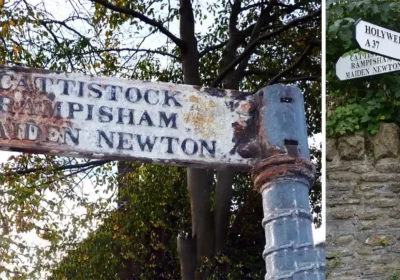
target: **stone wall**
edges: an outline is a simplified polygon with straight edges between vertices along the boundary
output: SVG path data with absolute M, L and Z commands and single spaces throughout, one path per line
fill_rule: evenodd
M 352 280 L 359 279 L 387 279 L 400 268 L 400 128 L 394 124 L 382 123 L 378 133 L 373 137 L 365 137 L 361 134 L 334 139 L 327 139 L 326 147 L 327 155 L 327 179 L 326 194 L 327 216 L 327 239 L 326 239 L 328 266 L 328 279 Z

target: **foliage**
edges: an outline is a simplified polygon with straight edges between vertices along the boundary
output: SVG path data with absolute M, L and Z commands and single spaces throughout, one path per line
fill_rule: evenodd
M 180 272 L 179 261 L 176 254 L 176 233 L 183 235 L 188 234 L 181 229 L 190 227 L 190 206 L 186 191 L 186 181 L 182 179 L 186 171 L 183 168 L 136 164 L 129 164 L 135 171 L 124 175 L 122 196 L 126 202 L 119 210 L 112 213 L 98 230 L 92 234 L 75 250 L 70 251 L 67 256 L 57 267 L 53 272 L 52 279 L 124 279 L 129 276 L 138 279 L 180 279 Z M 229 270 L 228 279 L 243 279 L 247 277 L 255 279 L 261 277 L 263 262 L 261 256 L 263 245 L 263 230 L 259 225 L 259 217 L 254 217 L 249 220 L 243 220 L 254 210 L 260 211 L 261 205 L 260 197 L 252 191 L 249 176 L 237 175 L 235 182 L 233 201 L 237 201 L 232 212 L 234 217 L 240 216 L 233 225 L 227 240 L 228 244 L 226 251 L 216 257 L 215 263 L 205 260 L 203 269 L 211 269 L 216 280 Z M 237 207 L 247 195 L 254 201 L 246 216 L 244 210 Z M 241 257 L 246 254 L 246 261 Z
M 386 0 L 360 0 L 354 1 L 340 0 L 327 2 L 327 37 L 326 42 L 327 46 L 326 65 L 327 71 L 326 75 L 327 85 L 327 133 L 332 136 L 342 135 L 362 130 L 366 131 L 371 134 L 375 134 L 378 130 L 380 121 L 400 123 L 400 118 L 398 113 L 400 109 L 400 81 L 399 74 L 395 72 L 346 81 L 339 81 L 335 74 L 335 65 L 339 57 L 349 55 L 357 51 L 357 46 L 352 33 L 353 25 L 355 21 L 361 18 L 367 21 L 395 30 L 400 30 L 400 3 Z
M 327 279 L 330 279 L 330 275 L 331 275 L 335 268 L 339 267 L 339 266 L 341 262 L 340 258 L 337 253 L 335 255 L 327 259 L 328 260 L 326 276 Z
M 399 280 L 400 278 L 400 271 L 398 270 L 397 270 L 392 273 L 392 275 L 386 280 Z
M 191 230 L 185 174 L 181 168 L 143 165 L 132 165 L 130 171 L 121 175 L 115 162 L 85 160 L 61 157 L 18 154 L 0 166 L 0 218 L 2 226 L 0 244 L 0 278 L 3 274 L 9 279 L 42 279 L 52 270 L 54 279 L 122 279 L 135 275 L 140 279 L 177 279 L 180 275 L 176 244 L 177 233 L 187 237 Z M 87 1 L 68 0 L 63 4 L 45 0 L 32 2 L 24 0 L 6 2 L 0 13 L 0 64 L 16 65 L 136 79 L 183 83 L 184 79 L 182 65 L 184 56 L 179 39 L 173 31 L 181 17 L 178 3 L 155 0 L 115 1 L 109 2 L 101 0 Z M 298 18 L 307 17 L 304 21 L 255 43 L 252 37 L 260 15 L 260 7 L 264 8 L 270 2 L 243 0 L 238 15 L 236 27 L 240 34 L 234 49 L 228 40 L 233 36 L 230 24 L 233 8 L 229 0 L 216 1 L 193 1 L 199 64 L 200 83 L 208 86 L 223 87 L 228 85 L 229 75 L 222 77 L 225 66 L 236 60 L 240 62 L 227 73 L 244 66 L 243 73 L 233 79 L 241 90 L 253 92 L 270 83 L 294 83 L 303 89 L 306 102 L 309 136 L 321 132 L 320 61 L 320 21 L 318 15 L 320 1 L 276 1 L 261 31 L 267 35 Z M 237 174 L 235 180 L 226 250 L 211 260 L 205 260 L 203 269 L 210 271 L 217 277 L 229 274 L 230 279 L 260 278 L 264 271 L 264 264 L 260 254 L 265 240 L 260 222 L 262 213 L 260 196 L 252 190 L 249 174 Z M 317 225 L 321 220 L 321 186 L 319 180 L 310 193 Z M 315 149 L 313 159 L 320 168 L 320 149 Z M 37 243 L 27 244 L 25 235 L 34 235 Z M 124 207 L 115 208 L 116 202 L 126 201 Z M 54 263 L 62 258 L 66 258 L 54 268 Z M 108 2 L 118 9 L 106 7 Z M 256 46 L 246 54 L 251 44 Z

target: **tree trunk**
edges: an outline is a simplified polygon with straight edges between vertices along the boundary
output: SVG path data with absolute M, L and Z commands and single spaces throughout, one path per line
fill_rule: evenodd
M 192 240 L 179 240 L 179 249 L 182 274 L 182 279 L 204 279 L 205 275 L 201 274 L 195 275 L 195 269 L 204 256 L 209 257 L 213 256 L 214 246 L 214 234 L 212 217 L 210 203 L 210 197 L 212 182 L 212 173 L 206 170 L 193 168 L 188 168 L 187 174 L 188 176 L 188 191 L 190 196 L 192 217 Z M 190 0 L 180 0 L 180 35 L 183 42 L 183 48 L 181 49 L 184 84 L 193 85 L 200 85 L 199 68 L 199 57 L 197 47 L 197 41 L 195 37 L 195 25 L 192 6 Z M 196 254 L 196 259 L 186 256 L 192 256 Z

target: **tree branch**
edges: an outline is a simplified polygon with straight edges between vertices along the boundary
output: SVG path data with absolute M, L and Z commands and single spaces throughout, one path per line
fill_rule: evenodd
M 261 3 L 257 3 L 245 6 L 240 9 L 240 12 L 242 12 L 253 8 L 267 4 L 266 2 L 259 2 Z
M 286 7 L 286 9 L 282 10 L 282 13 L 285 14 L 289 14 L 293 12 L 297 9 L 301 8 L 302 7 L 298 4 L 292 5 L 284 5 L 278 1 L 278 2 L 273 3 L 276 4 L 274 5 Z M 252 34 L 253 30 L 257 23 L 253 23 L 244 29 L 240 31 L 241 36 L 245 36 L 246 37 Z M 275 13 L 277 14 L 272 15 L 267 19 L 265 23 L 271 23 L 275 21 L 280 17 L 283 15 L 279 13 Z M 269 7 L 270 5 L 271 7 L 271 2 L 267 2 Z M 268 26 L 269 29 L 273 28 L 273 26 Z M 262 32 L 263 30 L 264 32 L 267 28 L 263 28 Z M 259 5 L 261 4 L 256 4 Z
M 229 32 L 231 35 L 235 33 L 236 33 L 237 29 L 236 27 L 238 16 L 241 10 L 241 0 L 234 0 L 232 7 L 231 15 L 229 19 Z
M 223 42 L 219 44 L 211 46 L 209 46 L 203 49 L 199 54 L 199 58 L 201 58 L 207 54 L 207 53 L 211 51 L 216 50 L 225 46 L 228 42 L 229 41 L 224 41 L 226 42 Z
M 277 82 L 277 81 L 287 73 L 291 71 L 295 68 L 310 54 L 313 49 L 320 41 L 311 41 L 309 44 L 300 56 L 288 67 L 284 70 L 279 73 L 272 78 L 267 84 L 270 85 Z
M 219 83 L 224 79 L 227 74 L 231 71 L 249 54 L 256 48 L 261 41 L 266 40 L 278 35 L 291 28 L 316 17 L 320 16 L 321 9 L 319 9 L 314 12 L 308 15 L 294 19 L 286 24 L 275 30 L 260 36 L 246 47 L 246 49 L 233 61 L 232 61 L 230 65 L 224 69 L 221 73 L 214 81 L 211 85 L 211 87 L 218 87 Z
M 275 0 L 270 0 L 265 8 L 266 9 L 262 8 L 260 15 L 258 19 L 255 24 L 254 28 L 252 30 L 251 35 L 249 40 L 249 44 L 250 44 L 256 40 L 260 35 L 265 24 L 265 23 L 270 16 L 270 14 L 273 8 L 277 3 L 279 1 Z M 234 75 L 234 79 L 237 80 L 236 77 L 242 76 L 244 71 L 248 64 L 248 62 L 251 56 L 250 52 L 248 55 L 243 58 L 236 70 Z
M 109 48 L 111 49 L 104 49 L 89 51 L 78 53 L 83 55 L 88 54 L 95 53 L 110 52 L 114 52 L 112 51 L 118 52 L 127 51 L 142 52 L 146 52 L 151 53 L 158 54 L 171 57 L 172 58 L 177 60 L 181 60 L 180 59 L 178 56 L 162 51 L 146 49 L 125 48 L 116 49 Z
M 280 79 L 277 83 L 290 83 L 298 81 L 308 81 L 306 80 L 313 81 L 317 80 L 321 77 L 319 76 L 303 76 L 299 77 L 295 77 L 284 79 L 285 80 Z
M 167 28 L 165 28 L 161 22 L 157 21 L 146 16 L 134 10 L 122 7 L 116 6 L 112 4 L 106 0 L 91 0 L 91 1 L 99 4 L 102 5 L 107 8 L 114 11 L 132 16 L 135 18 L 137 18 L 143 22 L 157 28 L 162 33 L 172 40 L 180 49 L 184 46 L 183 41 L 170 32 Z
M 80 164 L 76 164 L 68 165 L 61 166 L 53 169 L 55 171 L 59 171 L 63 170 L 74 169 L 83 168 L 91 166 L 99 166 L 109 162 L 111 162 L 111 160 L 99 160 L 97 161 L 93 161 Z M 12 173 L 20 175 L 24 175 L 35 172 L 41 171 L 44 169 L 42 168 L 29 168 L 31 169 L 20 170 L 9 172 Z

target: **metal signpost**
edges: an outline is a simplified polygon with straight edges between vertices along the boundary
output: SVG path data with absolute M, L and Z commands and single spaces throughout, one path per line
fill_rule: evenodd
M 250 96 L 238 91 L 220 90 L 184 85 L 135 81 L 131 80 L 62 73 L 28 68 L 0 66 L 0 149 L 5 150 L 119 160 L 130 160 L 153 163 L 217 169 L 227 167 L 242 171 L 251 171 L 256 189 L 263 195 L 264 218 L 262 224 L 265 230 L 266 244 L 263 255 L 267 270 L 265 279 L 325 279 L 325 255 L 323 249 L 314 247 L 312 233 L 312 218 L 309 208 L 308 192 L 314 180 L 314 168 L 309 158 L 303 96 L 298 88 L 275 85 L 260 90 L 257 94 Z
M 355 24 L 355 38 L 361 49 L 374 53 L 385 56 L 395 59 L 400 60 L 400 33 L 368 22 L 360 19 Z

